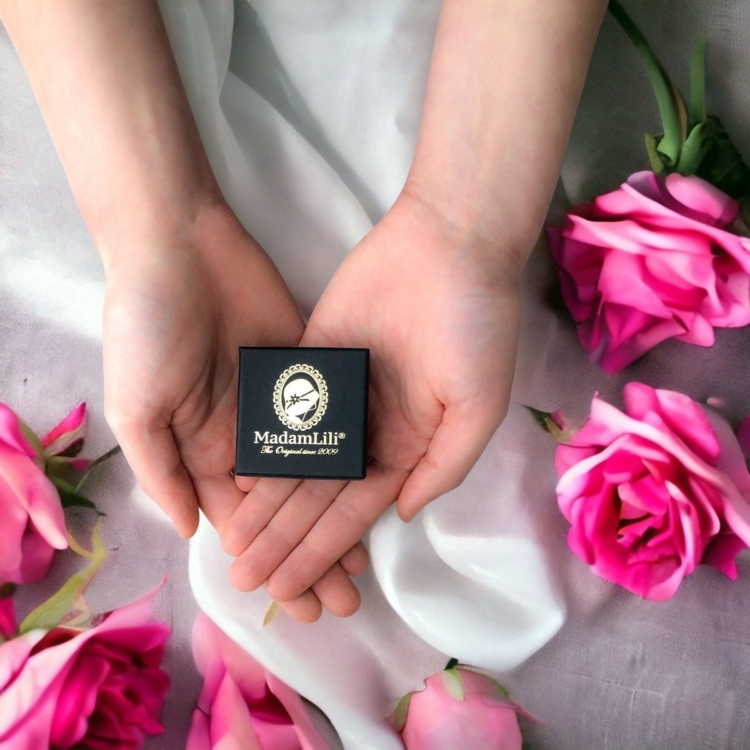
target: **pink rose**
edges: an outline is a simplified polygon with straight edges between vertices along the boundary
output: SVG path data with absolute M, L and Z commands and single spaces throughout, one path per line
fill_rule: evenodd
M 198 670 L 204 677 L 204 684 L 192 722 L 186 750 L 299 750 L 329 750 L 329 746 L 315 730 L 298 694 L 263 668 L 258 662 L 220 630 L 205 614 L 200 613 L 195 623 L 193 635 L 193 652 Z
M 492 678 L 455 665 L 425 680 L 425 688 L 405 696 L 396 708 L 393 718 L 407 750 L 453 750 L 460 748 L 467 750 L 521 750 L 522 738 L 517 719 L 518 707 L 509 700 L 506 691 Z
M 144 734 L 157 734 L 163 730 L 157 719 L 169 686 L 169 677 L 160 667 L 170 629 L 164 624 L 153 621 L 152 594 L 110 613 L 97 626 L 85 631 L 59 627 L 48 632 L 33 630 L 0 646 L 0 747 L 9 750 L 42 750 L 46 748 L 88 750 L 136 750 L 143 745 Z
M 55 549 L 63 549 L 68 546 L 63 512 L 57 490 L 39 466 L 43 461 L 23 434 L 18 417 L 5 405 L 0 404 L 0 528 L 3 532 L 0 547 L 0 582 L 25 583 L 39 580 L 45 576 L 50 566 Z
M 567 539 L 571 548 L 598 575 L 648 599 L 660 601 L 672 597 L 681 582 L 700 562 L 715 566 L 731 578 L 738 576 L 734 556 L 750 544 L 750 476 L 739 445 L 727 422 L 715 411 L 701 406 L 683 394 L 653 388 L 633 381 L 624 388 L 625 413 L 594 396 L 589 420 L 566 445 L 557 446 L 556 466 L 559 479 L 557 493 L 560 509 L 572 526 Z
M 672 338 L 706 347 L 714 344 L 714 328 L 742 327 L 750 323 L 750 240 L 724 230 L 740 212 L 737 202 L 700 178 L 672 174 L 664 179 L 649 171 L 633 174 L 621 187 L 569 212 L 564 228 L 548 228 L 549 246 L 560 273 L 563 297 L 577 324 L 580 341 L 607 372 L 616 373 L 665 339 Z

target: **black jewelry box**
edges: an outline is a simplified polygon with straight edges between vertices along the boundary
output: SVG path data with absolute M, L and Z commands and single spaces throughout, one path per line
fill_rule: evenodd
M 240 359 L 235 473 L 239 475 L 356 480 L 365 478 L 368 399 L 369 349 L 244 347 L 240 349 Z

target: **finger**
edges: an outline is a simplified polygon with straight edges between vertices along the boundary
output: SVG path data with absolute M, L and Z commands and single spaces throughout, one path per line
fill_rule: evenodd
M 340 560 L 341 565 L 348 575 L 354 577 L 362 575 L 367 569 L 369 565 L 369 553 L 363 542 L 359 541 L 348 551 L 344 554 Z
M 231 473 L 227 472 L 225 474 L 201 477 L 193 477 L 193 483 L 200 508 L 220 535 L 224 532 L 233 516 L 245 498 L 245 494 L 238 489 Z
M 233 564 L 230 570 L 230 579 L 235 587 L 243 591 L 251 591 L 262 585 L 303 539 L 348 483 L 342 480 L 305 480 L 299 484 L 276 514 Z
M 323 607 L 332 614 L 339 617 L 347 617 L 353 615 L 359 608 L 361 601 L 360 593 L 340 563 L 336 563 L 314 584 L 312 588 Z
M 198 500 L 192 481 L 182 461 L 171 430 L 167 421 L 159 421 L 155 418 L 144 418 L 132 417 L 126 420 L 110 412 L 107 419 L 143 491 L 169 516 L 181 537 L 189 539 L 195 532 L 199 522 Z
M 474 403 L 446 409 L 426 453 L 414 469 L 401 490 L 398 500 L 398 512 L 403 521 L 410 521 L 431 501 L 459 486 L 479 458 L 504 417 L 507 409 L 503 402 L 499 402 L 494 409 Z
M 323 608 L 320 599 L 312 590 L 309 589 L 296 598 L 286 602 L 278 602 L 279 606 L 290 616 L 298 622 L 308 624 L 315 622 L 320 618 Z
M 236 475 L 235 480 L 237 486 L 240 490 L 246 494 L 252 491 L 257 483 L 261 478 L 259 477 L 244 476 Z
M 268 579 L 267 588 L 272 597 L 279 601 L 292 599 L 311 586 L 337 561 L 360 540 L 366 531 L 396 498 L 408 474 L 406 470 L 383 466 L 376 461 L 369 463 L 367 478 L 360 482 L 350 482 L 307 535 Z
M 229 555 L 240 556 L 267 525 L 284 504 L 300 483 L 300 479 L 266 478 L 254 478 L 257 480 L 235 511 L 222 536 L 222 546 Z

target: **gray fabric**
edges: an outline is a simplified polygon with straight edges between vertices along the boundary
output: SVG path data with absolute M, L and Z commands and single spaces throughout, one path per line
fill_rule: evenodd
M 750 640 L 747 627 L 750 614 L 750 561 L 744 552 L 738 559 L 739 579 L 733 583 L 713 568 L 701 567 L 684 582 L 671 602 L 648 603 L 592 576 L 581 562 L 570 581 L 568 620 L 556 637 L 504 680 L 518 699 L 542 720 L 539 725 L 524 724 L 524 734 L 532 750 L 629 750 L 633 748 L 658 748 L 662 750 L 724 750 L 750 747 Z M 614 188 L 632 172 L 649 167 L 643 143 L 643 131 L 659 132 L 658 110 L 640 58 L 613 18 L 607 16 L 599 38 L 562 173 L 563 186 L 571 203 L 581 202 Z M 701 31 L 707 32 L 707 111 L 720 117 L 746 159 L 750 159 L 750 132 L 745 125 L 750 114 L 750 59 L 746 43 L 750 22 L 750 4 L 740 1 L 632 1 L 625 3 L 677 84 L 687 92 L 691 49 Z M 592 368 L 583 383 L 576 359 L 581 357 L 572 329 L 561 333 L 553 357 L 552 377 L 570 393 L 571 411 L 584 417 L 586 404 L 577 402 L 583 391 L 599 390 L 605 398 L 621 405 L 621 385 L 632 379 L 684 392 L 701 401 L 712 396 L 726 400 L 727 414 L 736 422 L 750 412 L 750 329 L 717 331 L 716 347 L 705 349 L 669 341 L 617 376 L 610 377 Z

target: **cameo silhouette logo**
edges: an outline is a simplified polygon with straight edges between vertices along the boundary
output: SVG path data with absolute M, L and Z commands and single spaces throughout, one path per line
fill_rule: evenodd
M 318 424 L 324 415 L 328 404 L 328 388 L 326 382 L 319 371 L 308 365 L 296 364 L 282 372 L 275 385 L 273 396 L 275 410 L 281 422 L 292 430 L 302 431 L 307 430 Z

